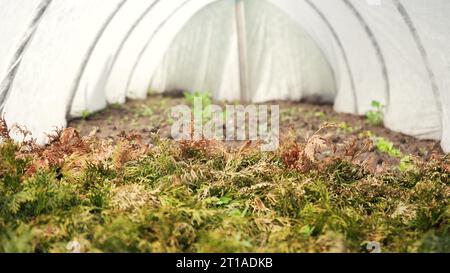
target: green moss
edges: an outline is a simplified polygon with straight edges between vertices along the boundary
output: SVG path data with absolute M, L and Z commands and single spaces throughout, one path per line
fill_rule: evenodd
M 203 150 L 193 155 L 184 153 L 180 145 L 172 141 L 158 140 L 151 152 L 126 162 L 121 169 L 113 167 L 111 158 L 95 163 L 88 163 L 75 173 L 61 173 L 52 169 L 41 169 L 31 175 L 25 173 L 31 161 L 16 157 L 17 147 L 8 141 L 0 145 L 0 252 L 61 252 L 72 251 L 69 246 L 78 245 L 81 251 L 92 252 L 346 252 L 365 252 L 364 244 L 373 241 L 380 242 L 383 252 L 449 252 L 450 225 L 449 172 L 443 167 L 449 159 L 409 165 L 400 172 L 376 174 L 368 173 L 361 167 L 343 160 L 336 161 L 321 169 L 302 172 L 285 167 L 278 153 L 260 153 L 258 149 L 240 152 L 210 154 Z

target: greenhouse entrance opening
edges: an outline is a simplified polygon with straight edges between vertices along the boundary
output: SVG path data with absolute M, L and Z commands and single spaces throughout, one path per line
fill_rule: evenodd
M 221 0 L 208 5 L 193 16 L 177 35 L 164 55 L 160 64 L 152 73 L 152 79 L 148 89 L 154 92 L 174 91 L 209 92 L 218 100 L 239 100 L 249 102 L 262 102 L 274 100 L 294 100 L 307 99 L 324 102 L 333 102 L 336 91 L 334 74 L 328 62 L 315 42 L 306 32 L 285 13 L 267 1 L 255 0 L 240 1 L 230 0 Z

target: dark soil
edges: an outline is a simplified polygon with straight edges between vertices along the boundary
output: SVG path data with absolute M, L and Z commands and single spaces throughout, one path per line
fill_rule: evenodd
M 438 141 L 430 140 L 421 140 L 387 129 L 382 126 L 374 126 L 368 123 L 365 117 L 346 114 L 336 113 L 331 105 L 319 105 L 301 102 L 271 102 L 280 106 L 281 115 L 280 120 L 281 134 L 294 130 L 300 142 L 309 137 L 326 123 L 339 124 L 338 128 L 331 131 L 333 142 L 338 143 L 350 138 L 366 133 L 383 138 L 393 143 L 396 149 L 400 150 L 403 155 L 411 155 L 420 157 L 426 160 L 433 154 L 443 154 Z M 116 138 L 121 132 L 141 134 L 145 141 L 150 140 L 152 135 L 157 134 L 163 138 L 170 138 L 170 115 L 171 107 L 187 103 L 183 97 L 153 95 L 144 100 L 129 101 L 124 105 L 114 105 L 103 111 L 92 115 L 84 119 L 70 121 L 69 126 L 78 130 L 82 136 L 92 134 L 102 138 Z M 378 157 L 379 164 L 384 162 L 396 164 L 400 159 L 390 157 L 373 149 L 373 153 Z

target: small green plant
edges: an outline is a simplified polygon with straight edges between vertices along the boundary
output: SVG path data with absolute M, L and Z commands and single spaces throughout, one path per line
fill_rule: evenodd
M 83 120 L 87 120 L 91 115 L 91 112 L 87 110 L 83 110 L 81 114 L 81 116 Z
M 123 108 L 123 105 L 119 103 L 114 103 L 110 105 L 109 108 L 112 109 L 119 110 Z
M 402 154 L 400 150 L 394 147 L 394 143 L 391 142 L 382 137 L 378 137 L 380 138 L 376 138 L 376 146 L 377 150 L 390 156 L 398 158 L 402 157 Z
M 360 133 L 358 135 L 359 138 L 369 138 L 373 139 L 375 138 L 375 134 L 371 131 L 370 130 L 366 130 L 364 131 L 363 131 Z
M 202 109 L 194 109 L 195 111 L 199 111 L 201 112 L 196 112 L 193 114 L 197 115 L 201 115 L 203 118 L 203 122 L 207 122 L 212 118 L 212 114 L 207 107 L 212 105 L 212 98 L 210 93 L 208 92 L 185 92 L 184 95 L 185 99 L 189 106 L 194 107 L 195 107 L 195 104 L 196 100 L 200 100 L 202 103 Z M 227 119 L 227 111 L 225 110 L 220 113 L 223 120 Z
M 136 115 L 140 117 L 152 117 L 154 115 L 154 111 L 152 107 L 148 105 L 142 104 L 136 111 Z
M 413 162 L 411 156 L 405 156 L 401 158 L 400 162 L 399 169 L 401 172 L 405 172 L 413 168 Z
M 222 197 L 218 200 L 216 204 L 220 206 L 223 206 L 228 205 L 232 202 L 232 198 L 231 198 L 227 196 L 224 196 Z
M 375 140 L 376 148 L 379 152 L 384 153 L 392 157 L 400 159 L 400 162 L 398 168 L 401 172 L 405 172 L 409 171 L 414 168 L 414 163 L 412 157 L 409 155 L 405 155 L 397 148 L 396 148 L 392 142 L 381 137 L 376 137 Z
M 356 130 L 352 127 L 346 122 L 341 122 L 343 123 L 340 123 L 338 127 L 339 131 L 343 132 L 344 133 L 348 133 L 346 134 L 352 133 Z
M 283 110 L 281 114 L 281 121 L 284 122 L 291 122 L 296 113 L 297 108 L 288 108 L 290 109 Z
M 366 114 L 366 118 L 369 123 L 370 124 L 376 126 L 383 124 L 384 116 L 384 107 L 380 102 L 376 101 L 372 101 L 371 107 L 372 105 L 372 110 L 368 111 Z
M 190 92 L 188 91 L 184 93 L 184 97 L 186 101 L 189 105 L 193 107 L 197 99 L 201 99 L 202 103 L 204 108 L 212 104 L 212 100 L 211 96 L 209 92 Z
M 314 112 L 314 117 L 320 119 L 324 119 L 326 117 L 326 113 L 325 113 L 321 111 L 316 111 L 318 112 Z
M 193 107 L 195 112 L 194 111 L 194 115 L 198 115 L 202 116 L 204 120 L 210 118 L 211 114 L 204 108 L 206 108 L 212 104 L 212 102 L 211 95 L 207 92 L 190 92 L 188 91 L 184 93 L 184 95 L 185 99 L 189 106 Z M 202 108 L 200 109 L 195 108 L 195 103 L 200 100 L 202 104 Z

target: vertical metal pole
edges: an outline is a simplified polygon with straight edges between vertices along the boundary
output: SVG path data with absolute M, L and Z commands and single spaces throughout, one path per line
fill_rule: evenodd
M 245 9 L 245 0 L 236 0 L 236 12 L 237 32 L 239 60 L 240 80 L 240 84 L 241 100 L 246 102 L 250 101 L 251 96 L 250 91 L 248 78 L 247 55 L 247 34 L 246 30 Z

